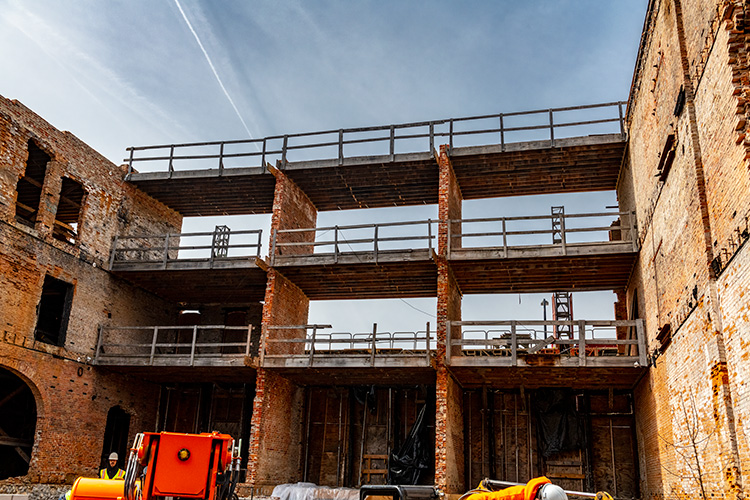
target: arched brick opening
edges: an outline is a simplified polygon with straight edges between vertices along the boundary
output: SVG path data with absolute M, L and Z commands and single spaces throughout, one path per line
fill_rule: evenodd
M 37 406 L 34 394 L 26 381 L 10 370 L 0 367 L 0 480 L 6 478 L 26 475 L 29 469 L 37 424 Z

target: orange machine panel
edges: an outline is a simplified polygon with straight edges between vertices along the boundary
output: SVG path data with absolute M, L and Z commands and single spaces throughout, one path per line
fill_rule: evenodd
M 204 498 L 207 494 L 208 477 L 211 472 L 211 463 L 212 439 L 211 435 L 192 435 L 172 433 L 161 433 L 158 451 L 158 457 L 154 469 L 153 490 L 156 495 L 163 496 L 175 496 L 193 498 Z
M 74 483 L 71 492 L 71 500 L 111 500 L 122 499 L 124 492 L 124 481 L 120 480 L 107 480 L 95 478 L 89 478 L 79 477 Z

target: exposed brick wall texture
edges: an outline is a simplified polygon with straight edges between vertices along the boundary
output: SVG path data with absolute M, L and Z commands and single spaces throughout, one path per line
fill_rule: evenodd
M 746 249 L 742 248 L 717 282 L 709 263 L 728 246 L 737 252 L 745 215 L 750 211 L 750 180 L 744 118 L 748 83 L 743 14 L 745 7 L 741 2 L 723 2 L 666 0 L 653 2 L 629 109 L 629 155 L 618 185 L 618 198 L 624 207 L 636 209 L 641 249 L 627 293 L 630 311 L 635 290 L 639 299 L 638 309 L 646 324 L 649 352 L 657 356 L 649 374 L 641 380 L 635 394 L 643 498 L 696 498 L 703 490 L 707 495 L 738 498 L 747 479 L 748 447 L 744 429 L 748 409 L 744 389 L 747 373 L 747 305 L 748 282 Z M 659 180 L 657 167 L 668 135 L 675 134 L 674 161 L 665 181 Z M 681 114 L 675 117 L 675 103 L 681 86 L 687 91 L 687 102 Z M 664 324 L 671 327 L 671 341 L 663 347 L 655 336 Z M 697 456 L 691 444 L 698 440 Z
M 7 481 L 70 483 L 77 475 L 92 475 L 98 468 L 107 413 L 112 406 L 119 405 L 131 414 L 130 439 L 137 432 L 153 429 L 158 401 L 158 386 L 141 380 L 132 379 L 89 365 L 96 348 L 99 325 L 130 325 L 163 324 L 174 320 L 175 306 L 105 271 L 113 237 L 132 227 L 141 232 L 179 231 L 182 216 L 123 182 L 123 171 L 69 133 L 59 131 L 19 103 L 0 97 L 0 239 L 3 243 L 0 262 L 0 366 L 17 374 L 28 383 L 36 397 L 39 416 L 28 476 Z M 55 346 L 35 341 L 34 333 L 45 274 L 74 285 L 72 303 L 64 346 Z M 34 228 L 15 222 L 16 185 L 25 172 L 29 143 L 31 139 L 51 157 L 43 184 L 39 215 Z M 82 184 L 85 190 L 79 221 L 77 241 L 73 244 L 56 240 L 51 235 L 64 175 Z
M 275 231 L 283 230 L 316 228 L 317 211 L 313 203 L 301 189 L 279 169 L 271 169 L 276 178 L 274 199 L 271 222 L 271 240 L 268 248 L 273 248 L 273 239 Z M 277 244 L 311 242 L 315 241 L 315 231 L 295 232 L 277 234 L 276 238 Z M 277 246 L 274 251 L 276 255 L 297 255 L 312 254 L 314 250 L 313 245 L 291 246 Z
M 36 399 L 37 411 L 36 433 L 28 475 L 21 478 L 11 478 L 4 482 L 43 483 L 72 483 L 77 476 L 94 476 L 99 466 L 108 410 L 118 405 L 130 414 L 129 441 L 133 440 L 137 432 L 154 429 L 158 389 L 157 385 L 100 370 L 72 359 L 59 358 L 52 360 L 48 354 L 23 347 L 0 342 L 0 357 L 3 367 L 18 375 L 29 385 Z
M 258 486 L 295 482 L 301 480 L 301 470 L 302 432 L 304 392 L 300 387 L 270 370 L 259 367 L 256 382 L 256 393 L 253 405 L 252 428 L 250 440 L 248 467 L 246 482 Z

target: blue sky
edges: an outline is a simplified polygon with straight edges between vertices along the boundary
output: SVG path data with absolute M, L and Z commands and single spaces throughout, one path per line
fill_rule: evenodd
M 0 56 L 4 65 L 0 94 L 19 100 L 60 129 L 69 130 L 117 164 L 122 161 L 127 146 L 255 137 L 324 129 L 376 125 L 623 100 L 627 99 L 647 0 L 596 1 L 241 1 L 203 2 L 183 0 L 107 1 L 0 0 Z M 414 311 L 411 305 L 434 313 L 434 298 L 353 306 L 349 319 L 335 303 L 314 304 L 311 320 L 329 323 L 334 310 L 342 329 L 360 329 L 381 315 L 407 320 L 417 327 L 430 317 Z M 464 206 L 466 211 L 517 210 L 544 215 L 555 202 L 599 210 L 616 202 L 611 192 L 584 199 L 527 199 L 519 201 L 490 201 L 479 207 Z M 491 310 L 496 317 L 540 315 L 539 297 L 525 297 L 529 310 L 518 309 L 516 297 L 465 300 L 464 314 L 475 307 L 474 317 Z M 418 210 L 320 214 L 319 225 L 394 218 L 433 218 L 434 206 Z M 611 293 L 601 305 L 592 306 L 590 315 L 611 316 Z M 266 218 L 243 218 L 238 224 L 264 226 Z M 213 221 L 188 222 L 188 228 L 213 226 Z

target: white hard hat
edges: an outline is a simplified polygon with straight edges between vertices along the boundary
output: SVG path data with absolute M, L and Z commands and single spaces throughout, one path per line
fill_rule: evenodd
M 118 454 L 116 452 L 112 452 L 109 456 L 109 459 L 107 459 L 111 461 L 114 460 L 118 460 Z
M 548 483 L 541 486 L 539 493 L 540 493 L 539 498 L 542 500 L 568 500 L 568 497 L 564 490 L 559 486 L 552 484 Z

